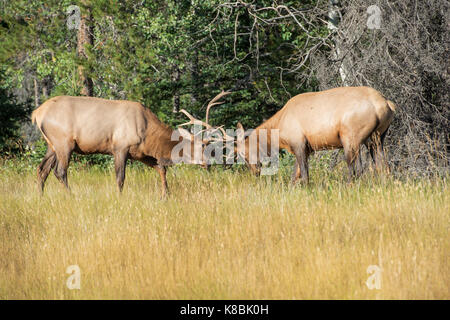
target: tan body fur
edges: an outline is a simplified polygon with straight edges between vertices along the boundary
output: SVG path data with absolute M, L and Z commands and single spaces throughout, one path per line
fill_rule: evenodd
M 359 149 L 362 144 L 367 145 L 376 164 L 380 164 L 383 148 L 382 144 L 386 132 L 393 118 L 395 106 L 391 101 L 387 100 L 376 90 L 368 87 L 342 87 L 319 92 L 315 92 L 300 94 L 290 99 L 282 109 L 251 133 L 258 135 L 258 129 L 279 129 L 280 147 L 296 155 L 296 167 L 293 174 L 294 183 L 301 175 L 303 180 L 308 181 L 308 171 L 307 160 L 310 153 L 319 150 L 339 148 L 344 148 L 346 159 L 350 169 L 351 176 L 356 172 L 355 164 L 359 154 Z
M 72 151 L 83 154 L 90 154 L 97 153 L 110 154 L 114 155 L 117 182 L 120 190 L 122 190 L 125 174 L 126 161 L 130 158 L 141 161 L 157 170 L 161 175 L 163 195 L 167 192 L 166 170 L 165 166 L 171 163 L 171 150 L 179 141 L 170 141 L 173 130 L 163 123 L 150 111 L 137 102 L 117 100 L 107 100 L 98 98 L 84 97 L 58 96 L 48 100 L 33 112 L 32 121 L 38 126 L 48 144 L 47 153 L 38 168 L 38 179 L 42 191 L 46 179 L 51 169 L 55 168 L 54 172 L 58 179 L 67 187 L 67 169 Z

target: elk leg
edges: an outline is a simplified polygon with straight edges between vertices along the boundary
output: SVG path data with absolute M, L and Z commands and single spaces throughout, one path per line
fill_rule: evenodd
M 348 179 L 349 183 L 355 176 L 357 170 L 356 169 L 359 153 L 359 148 L 358 148 L 346 147 L 348 148 L 344 148 L 344 151 L 349 171 Z
M 361 151 L 361 145 L 358 151 L 357 158 L 355 161 L 355 172 L 357 177 L 360 177 L 362 175 L 363 169 Z
M 162 186 L 162 197 L 165 198 L 169 193 L 167 181 L 166 174 L 167 171 L 165 166 L 159 165 L 153 167 L 160 174 Z
M 371 158 L 373 163 L 375 163 L 375 149 L 371 140 L 370 142 L 366 143 L 366 147 L 368 148 L 370 155 Z
M 383 145 L 384 139 L 386 135 L 387 129 L 381 136 L 377 133 L 373 133 L 371 139 L 370 143 L 368 145 L 371 157 L 375 165 L 376 171 L 379 172 L 385 167 L 386 163 L 384 162 L 386 162 Z
M 70 190 L 67 179 L 67 171 L 72 151 L 68 147 L 65 152 L 56 152 L 57 163 L 56 164 L 56 168 L 54 169 L 54 173 L 58 180 L 64 185 L 66 189 Z
M 298 163 L 299 173 L 303 183 L 308 184 L 309 182 L 308 160 L 309 152 L 308 152 L 306 143 L 302 143 L 301 145 L 294 149 L 294 153 L 296 157 L 296 163 Z M 297 176 L 297 169 L 298 168 L 294 167 L 294 171 L 296 176 Z M 298 180 L 296 179 L 292 182 L 294 183 Z
M 167 171 L 166 167 L 158 164 L 156 158 L 147 157 L 146 158 L 140 159 L 138 160 L 156 170 L 160 174 L 162 186 L 162 198 L 166 197 L 169 193 L 166 175 L 166 171 Z
M 384 150 L 384 140 L 386 136 L 387 132 L 387 129 L 380 137 L 380 141 L 379 145 L 378 150 L 380 161 L 381 163 L 380 164 L 382 168 L 386 170 L 386 173 L 389 173 L 389 169 L 387 161 Z
M 122 192 L 124 182 L 125 178 L 126 165 L 128 157 L 128 150 L 122 150 L 114 152 L 114 159 L 115 167 L 116 179 L 119 190 L 119 192 Z
M 295 161 L 293 170 L 291 178 L 291 183 L 294 184 L 295 184 L 298 179 L 300 178 L 301 172 L 299 164 L 297 160 L 297 158 Z
M 45 182 L 52 168 L 55 166 L 56 162 L 56 155 L 54 151 L 52 150 L 50 146 L 48 146 L 47 152 L 44 158 L 39 165 L 37 169 L 37 173 L 38 183 L 41 194 L 43 193 L 44 189 Z

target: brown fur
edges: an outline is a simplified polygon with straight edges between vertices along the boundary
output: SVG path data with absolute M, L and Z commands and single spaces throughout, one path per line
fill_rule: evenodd
M 281 149 L 285 149 L 296 156 L 296 163 L 293 174 L 293 183 L 301 176 L 303 182 L 308 182 L 309 178 L 307 161 L 310 154 L 315 151 L 327 149 L 343 148 L 349 168 L 349 177 L 353 176 L 357 170 L 356 166 L 360 147 L 363 143 L 367 145 L 378 168 L 383 160 L 383 139 L 394 115 L 395 107 L 393 102 L 385 99 L 377 90 L 367 87 L 343 87 L 323 91 L 300 94 L 290 99 L 283 108 L 272 117 L 258 127 L 252 134 L 258 135 L 259 129 L 279 129 L 280 139 L 279 143 Z M 250 166 L 254 172 L 258 172 L 258 166 Z M 246 150 L 248 150 L 248 137 L 246 143 Z M 248 161 L 248 151 L 245 156 Z
M 117 184 L 121 192 L 125 176 L 126 159 L 138 160 L 160 172 L 163 196 L 168 192 L 165 166 L 171 164 L 171 150 L 179 141 L 170 141 L 173 130 L 163 123 L 150 111 L 137 102 L 117 100 L 107 100 L 98 98 L 84 97 L 58 96 L 48 100 L 33 112 L 32 121 L 37 125 L 48 144 L 48 151 L 38 168 L 38 178 L 41 190 L 43 192 L 45 180 L 52 168 L 60 181 L 68 188 L 67 179 L 67 170 L 72 152 L 83 154 L 91 154 L 98 153 L 114 155 Z

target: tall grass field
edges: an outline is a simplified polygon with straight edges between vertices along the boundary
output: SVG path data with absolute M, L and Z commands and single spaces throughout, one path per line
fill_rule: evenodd
M 450 195 L 447 177 L 412 179 L 385 175 L 377 176 L 368 171 L 360 178 L 350 183 L 346 183 L 346 168 L 342 165 L 332 171 L 316 162 L 310 170 L 311 185 L 289 185 L 290 166 L 282 167 L 277 175 L 256 177 L 243 168 L 225 170 L 217 166 L 208 171 L 194 166 L 175 166 L 168 170 L 169 197 L 161 200 L 160 177 L 155 171 L 139 166 L 128 167 L 123 194 L 118 193 L 113 170 L 70 165 L 69 172 L 70 193 L 50 174 L 44 195 L 40 195 L 37 188 L 35 166 L 22 166 L 14 162 L 3 162 L 0 167 L 0 299 L 450 299 Z M 79 267 L 80 289 L 69 288 L 67 268 L 74 265 Z M 375 275 L 378 286 L 373 286 Z

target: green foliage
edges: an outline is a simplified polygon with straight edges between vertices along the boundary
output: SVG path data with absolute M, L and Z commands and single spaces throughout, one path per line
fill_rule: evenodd
M 252 35 L 234 38 L 235 22 L 242 33 L 248 32 L 254 23 L 246 10 L 230 10 L 220 7 L 221 1 L 216 0 L 200 1 L 123 1 L 119 3 L 105 0 L 85 2 L 92 9 L 93 20 L 94 46 L 87 48 L 88 59 L 79 59 L 76 54 L 76 30 L 69 30 L 66 25 L 68 5 L 78 4 L 84 13 L 87 8 L 76 1 L 49 1 L 44 4 L 39 1 L 19 1 L 4 5 L 2 44 L 0 63 L 14 67 L 20 59 L 22 64 L 18 74 L 12 75 L 16 84 L 20 85 L 24 72 L 28 71 L 40 81 L 51 81 L 51 96 L 63 94 L 79 95 L 77 68 L 81 63 L 94 82 L 95 96 L 140 101 L 169 123 L 175 125 L 184 121 L 182 115 L 172 113 L 174 96 L 180 97 L 180 108 L 185 108 L 199 117 L 204 115 L 204 104 L 221 90 L 232 89 L 236 91 L 226 104 L 212 111 L 212 122 L 233 126 L 240 120 L 246 127 L 253 127 L 270 116 L 285 103 L 290 96 L 308 88 L 298 88 L 294 75 L 285 75 L 283 87 L 279 78 L 279 69 L 285 67 L 293 46 L 306 41 L 306 36 L 290 23 L 272 26 L 258 31 L 258 40 Z M 25 57 L 18 58 L 18 53 L 28 51 Z M 271 1 L 262 1 L 259 5 L 270 5 Z M 257 40 L 259 52 L 254 51 Z M 286 5 L 294 5 L 287 1 Z
M 294 49 L 306 42 L 307 38 L 292 22 L 258 27 L 257 32 L 251 32 L 254 23 L 253 18 L 245 8 L 227 9 L 220 0 L 174 0 L 114 1 L 110 0 L 92 1 L 56 1 L 19 0 L 12 2 L 2 2 L 0 21 L 0 65 L 5 70 L 2 82 L 6 91 L 0 93 L 2 103 L 13 103 L 9 93 L 21 90 L 30 98 L 34 96 L 32 80 L 36 79 L 39 86 L 46 85 L 48 97 L 59 95 L 79 95 L 81 89 L 78 69 L 81 64 L 86 74 L 94 82 L 94 96 L 112 99 L 123 99 L 139 101 L 152 110 L 162 121 L 174 126 L 186 121 L 183 114 L 174 113 L 172 109 L 186 109 L 198 118 L 204 118 L 206 102 L 222 90 L 233 90 L 233 94 L 226 98 L 226 103 L 213 109 L 210 118 L 212 124 L 233 127 L 240 121 L 246 128 L 255 127 L 275 113 L 291 96 L 312 89 L 306 85 L 299 85 L 295 73 L 286 73 L 280 82 L 280 70 L 287 67 Z M 86 48 L 87 58 L 77 57 L 77 31 L 67 27 L 68 10 L 69 5 L 79 5 L 82 14 L 86 14 L 89 7 L 92 14 L 91 23 L 94 41 L 93 45 Z M 104 156 L 89 157 L 88 163 L 108 162 Z M 258 6 L 270 6 L 272 1 L 259 1 Z M 272 18 L 274 12 L 264 12 L 261 17 Z M 295 1 L 284 1 L 287 6 L 299 6 Z M 311 5 L 317 1 L 306 1 L 303 5 Z M 40 103 L 46 98 L 40 93 Z M 242 36 L 235 37 L 235 30 Z M 318 26 L 317 33 L 324 31 Z M 23 109 L 26 114 L 31 110 Z M 14 133 L 17 127 L 12 126 Z
M 15 98 L 9 93 L 7 89 L 9 85 L 8 81 L 3 81 L 4 77 L 4 70 L 0 68 L 0 152 L 3 154 L 9 153 L 19 148 L 20 146 L 19 140 L 20 136 L 19 132 L 20 122 L 26 119 L 27 114 L 29 111 L 27 105 L 17 103 Z

